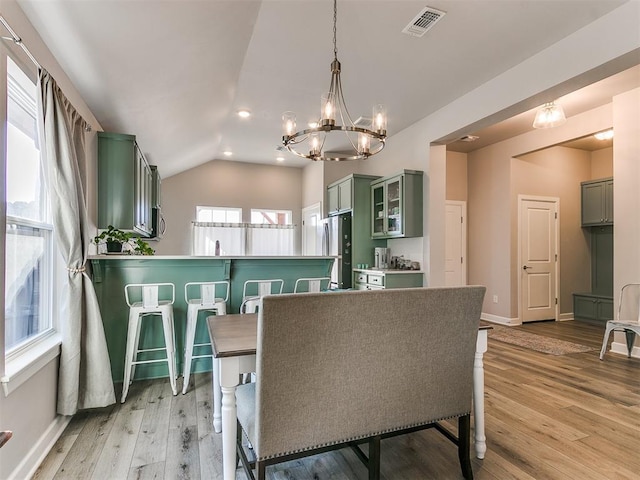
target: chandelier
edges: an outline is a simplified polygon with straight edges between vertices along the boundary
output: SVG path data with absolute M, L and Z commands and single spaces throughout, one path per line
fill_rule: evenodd
M 307 129 L 296 131 L 296 117 L 294 112 L 285 112 L 282 117 L 284 133 L 282 140 L 283 146 L 289 151 L 298 156 L 316 161 L 337 161 L 365 159 L 381 151 L 385 146 L 387 121 L 385 107 L 381 105 L 374 105 L 371 119 L 359 118 L 355 124 L 349 113 L 344 99 L 341 82 L 341 65 L 337 58 L 336 28 L 337 20 L 337 0 L 334 0 L 333 33 L 334 58 L 331 64 L 331 81 L 329 91 L 321 97 L 321 110 L 319 120 L 309 125 Z M 340 131 L 343 135 L 329 135 Z

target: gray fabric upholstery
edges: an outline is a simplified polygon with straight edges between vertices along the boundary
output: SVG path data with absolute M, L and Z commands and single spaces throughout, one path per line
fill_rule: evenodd
M 257 384 L 238 387 L 238 418 L 260 460 L 425 424 L 469 413 L 471 407 L 474 352 L 485 287 L 456 287 L 452 288 L 426 288 L 291 295 L 264 296 L 258 323 Z

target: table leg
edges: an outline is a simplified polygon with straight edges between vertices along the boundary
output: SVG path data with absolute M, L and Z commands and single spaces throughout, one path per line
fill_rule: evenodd
M 487 350 L 487 330 L 480 330 L 478 334 L 476 348 L 474 363 L 473 386 L 474 431 L 474 436 L 476 453 L 477 459 L 483 459 L 487 449 L 485 431 L 484 404 L 484 378 L 483 355 Z
M 221 406 L 222 394 L 220 386 L 220 371 L 219 360 L 214 358 L 213 361 L 212 377 L 213 401 L 213 428 L 216 433 L 220 433 L 222 430 L 222 425 Z
M 235 480 L 236 476 L 236 446 L 237 424 L 237 414 L 235 392 L 236 386 L 229 387 L 221 386 L 222 396 L 221 408 L 222 412 L 222 427 L 223 467 L 223 476 L 224 480 Z

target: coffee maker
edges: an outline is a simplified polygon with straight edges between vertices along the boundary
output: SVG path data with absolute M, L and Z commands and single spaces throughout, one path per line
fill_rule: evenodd
M 375 259 L 374 267 L 377 269 L 386 269 L 390 268 L 391 252 L 390 248 L 380 247 L 376 247 L 374 251 L 374 261 Z

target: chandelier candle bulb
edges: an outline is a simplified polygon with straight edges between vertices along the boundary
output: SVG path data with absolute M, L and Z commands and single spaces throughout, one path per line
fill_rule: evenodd
M 309 153 L 311 157 L 315 157 L 320 155 L 320 141 L 319 137 L 317 133 L 312 133 L 309 137 L 310 151 Z
M 374 106 L 373 111 L 373 129 L 381 134 L 386 134 L 387 123 L 387 119 L 385 107 L 380 104 Z
M 321 96 L 321 120 L 323 126 L 330 125 L 335 125 L 335 100 L 333 92 L 330 92 Z
M 284 134 L 286 136 L 291 136 L 296 130 L 296 116 L 294 112 L 287 111 L 282 115 Z
M 359 153 L 362 154 L 369 154 L 370 152 L 370 138 L 367 134 L 359 133 Z

